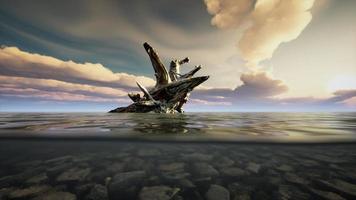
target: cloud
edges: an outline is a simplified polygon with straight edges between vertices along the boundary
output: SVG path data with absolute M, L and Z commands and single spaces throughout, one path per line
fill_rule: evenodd
M 63 61 L 52 57 L 29 53 L 22 51 L 15 47 L 5 47 L 0 49 L 0 96 L 4 97 L 25 98 L 30 98 L 47 100 L 70 101 L 83 101 L 106 102 L 128 102 L 127 93 L 131 91 L 137 91 L 135 83 L 137 81 L 148 86 L 153 85 L 154 81 L 147 77 L 131 75 L 123 73 L 114 73 L 100 64 L 95 64 L 89 63 L 81 64 L 70 61 Z
M 202 95 L 202 97 L 198 97 L 198 99 L 205 98 L 213 99 L 216 101 L 226 101 L 227 98 L 231 101 L 235 101 L 257 99 L 262 99 L 274 97 L 278 95 L 282 94 L 288 90 L 288 88 L 281 80 L 277 80 L 273 78 L 265 72 L 258 72 L 256 73 L 246 73 L 241 75 L 240 79 L 242 82 L 242 84 L 234 89 L 235 90 L 220 88 L 222 89 L 215 89 L 199 90 L 191 95 Z
M 106 87 L 131 88 L 136 87 L 135 82 L 138 81 L 146 86 L 153 86 L 155 82 L 153 79 L 142 76 L 137 76 L 124 73 L 113 73 L 112 71 L 100 64 L 86 63 L 76 63 L 72 61 L 64 61 L 52 57 L 26 52 L 14 47 L 5 47 L 0 49 L 0 75 L 22 77 L 32 78 L 49 79 L 67 82 L 100 86 Z
M 254 98 L 263 98 L 276 96 L 281 94 L 287 91 L 289 89 L 288 88 L 281 80 L 277 80 L 270 77 L 267 73 L 263 72 L 258 72 L 260 73 L 248 74 L 242 74 L 240 78 L 243 83 L 243 84 L 235 89 L 236 93 L 237 96 L 241 96 L 247 98 L 251 97 Z
M 61 81 L 46 79 L 26 78 L 20 77 L 0 76 L 0 84 L 2 87 L 2 93 L 4 93 L 4 89 L 8 89 L 9 92 L 12 89 L 18 89 L 29 88 L 43 91 L 52 92 L 62 92 L 80 94 L 84 95 L 91 96 L 106 98 L 111 98 L 126 97 L 128 91 L 123 89 L 116 88 L 102 87 L 95 86 L 83 84 L 79 84 L 69 83 Z
M 207 7 L 208 12 L 213 15 L 214 15 L 211 21 L 211 24 L 216 26 L 219 28 L 236 28 L 240 26 L 247 18 L 253 10 L 255 2 L 254 0 L 242 0 L 238 1 L 234 0 L 204 0 L 205 3 Z
M 242 84 L 234 89 L 221 88 L 209 89 L 203 89 L 195 91 L 191 94 L 191 98 L 195 100 L 190 103 L 204 106 L 208 105 L 229 108 L 229 110 L 259 110 L 263 109 L 272 110 L 297 110 L 301 111 L 308 110 L 348 110 L 356 107 L 356 90 L 341 90 L 335 91 L 331 97 L 326 98 L 304 97 L 295 97 L 289 98 L 281 97 L 279 96 L 288 91 L 288 87 L 281 80 L 275 79 L 265 72 L 260 72 L 256 73 L 244 73 L 240 78 Z
M 248 65 L 253 66 L 266 59 L 270 59 L 275 51 L 281 43 L 292 41 L 297 38 L 309 23 L 311 21 L 312 17 L 310 10 L 313 6 L 314 0 L 244 0 L 240 1 L 230 0 L 205 0 L 208 12 L 213 15 L 211 23 L 219 28 L 241 28 L 243 24 L 247 26 L 247 28 L 243 30 L 242 36 L 239 40 L 238 45 L 242 58 L 246 61 Z

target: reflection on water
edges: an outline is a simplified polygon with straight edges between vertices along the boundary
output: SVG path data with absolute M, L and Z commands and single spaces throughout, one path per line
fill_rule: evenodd
M 354 141 L 356 132 L 356 113 L 190 113 L 182 115 L 150 114 L 121 114 L 93 113 L 2 113 L 0 116 L 0 134 L 13 136 L 22 134 L 40 136 L 54 136 L 77 137 L 89 136 L 102 137 L 121 137 L 130 138 L 134 137 L 154 139 L 163 138 L 169 140 L 217 140 L 240 141 L 295 141 L 310 142 L 333 141 Z

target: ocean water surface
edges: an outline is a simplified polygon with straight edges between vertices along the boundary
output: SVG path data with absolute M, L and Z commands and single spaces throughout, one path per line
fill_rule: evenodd
M 126 200 L 130 199 L 149 200 L 218 200 L 331 199 L 356 199 L 356 113 L 189 113 L 177 115 L 153 114 L 61 113 L 0 113 L 0 199 L 40 199 L 53 200 L 57 199 L 72 200 Z
M 126 138 L 156 140 L 162 139 L 176 141 L 182 140 L 187 141 L 245 141 L 254 142 L 254 141 L 271 142 L 352 142 L 356 140 L 356 113 L 191 113 L 172 115 L 162 114 L 104 113 L 4 113 L 0 115 L 0 136 L 5 136 L 14 137 L 18 136 L 39 137 L 76 137 L 117 138 Z

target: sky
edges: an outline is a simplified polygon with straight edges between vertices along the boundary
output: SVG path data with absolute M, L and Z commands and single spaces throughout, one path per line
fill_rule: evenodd
M 188 71 L 196 65 L 202 65 L 202 69 L 197 75 L 210 75 L 209 80 L 193 91 L 185 108 L 186 111 L 262 111 L 356 111 L 356 11 L 356 0 L 195 0 L 190 1 L 168 0 L 145 1 L 141 0 L 124 1 L 114 0 L 99 1 L 93 0 L 62 1 L 40 0 L 27 1 L 17 0 L 0 0 L 0 112 L 77 112 L 106 111 L 131 103 L 126 93 L 138 91 L 136 81 L 149 88 L 155 84 L 153 68 L 141 44 L 148 42 L 155 48 L 167 67 L 171 59 L 179 59 L 188 56 L 191 62 L 181 67 L 183 71 Z

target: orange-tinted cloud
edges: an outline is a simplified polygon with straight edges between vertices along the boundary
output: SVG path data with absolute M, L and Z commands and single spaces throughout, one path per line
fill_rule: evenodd
M 242 57 L 249 65 L 254 66 L 266 59 L 270 59 L 273 53 L 281 43 L 288 42 L 297 38 L 309 23 L 311 21 L 312 17 L 310 10 L 313 6 L 314 0 L 244 0 L 240 1 L 232 0 L 205 0 L 207 7 L 209 13 L 213 15 L 211 22 L 214 25 L 220 28 L 240 28 L 242 24 L 247 26 L 247 29 L 243 30 L 242 36 L 239 40 L 238 45 Z
M 137 76 L 124 73 L 114 73 L 109 69 L 100 64 L 86 63 L 76 63 L 72 61 L 64 61 L 53 57 L 30 53 L 21 50 L 15 47 L 5 47 L 0 49 L 0 75 L 22 77 L 32 78 L 49 79 L 67 82 L 109 87 L 120 87 L 118 88 L 126 87 L 131 88 L 136 87 L 135 82 L 138 81 L 146 86 L 151 86 L 155 83 L 153 79 L 142 76 Z

